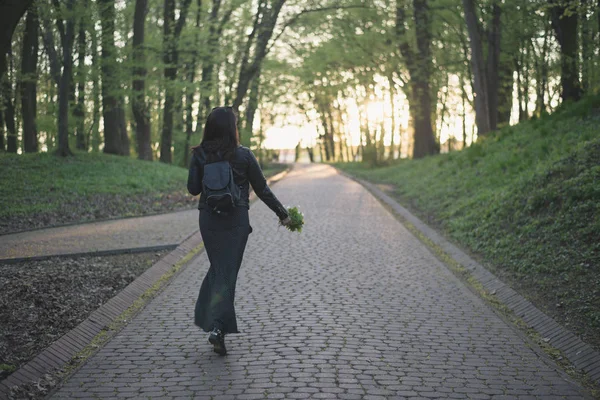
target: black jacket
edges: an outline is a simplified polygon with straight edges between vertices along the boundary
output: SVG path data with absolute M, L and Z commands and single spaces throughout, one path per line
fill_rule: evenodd
M 249 185 L 251 185 L 256 194 L 271 210 L 275 212 L 280 219 L 285 219 L 288 215 L 287 211 L 273 193 L 270 189 L 268 185 L 256 158 L 250 149 L 246 147 L 240 146 L 235 151 L 234 156 L 230 163 L 233 169 L 234 181 L 241 190 L 240 203 L 235 206 L 243 206 L 249 208 Z M 187 187 L 190 194 L 195 195 L 201 194 L 199 201 L 198 209 L 202 209 L 206 207 L 204 194 L 202 193 L 203 166 L 207 163 L 203 152 L 198 149 L 193 152 L 189 171 Z

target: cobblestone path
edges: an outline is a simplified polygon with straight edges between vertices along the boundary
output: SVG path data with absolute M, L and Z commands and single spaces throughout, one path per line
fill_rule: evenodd
M 120 333 L 82 367 L 52 398 L 253 399 L 271 398 L 396 399 L 428 398 L 521 399 L 586 398 L 585 392 L 528 345 L 521 334 L 507 324 L 451 274 L 446 268 L 360 185 L 336 173 L 330 166 L 299 166 L 273 189 L 284 204 L 299 205 L 305 214 L 306 227 L 300 235 L 278 227 L 275 215 L 261 202 L 251 207 L 251 223 L 253 227 L 238 282 L 236 306 L 242 334 L 227 336 L 229 354 L 225 357 L 217 356 L 192 321 L 193 305 L 209 262 L 203 254 Z
M 197 210 L 187 210 L 173 213 L 105 221 L 43 229 L 0 236 L 0 261 L 6 259 L 79 253 L 137 248 L 170 245 L 178 245 L 198 228 L 197 223 Z

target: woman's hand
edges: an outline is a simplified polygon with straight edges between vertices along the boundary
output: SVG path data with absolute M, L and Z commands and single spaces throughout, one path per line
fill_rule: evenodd
M 292 222 L 290 217 L 288 216 L 289 217 L 284 218 L 286 219 L 280 220 L 281 225 L 287 226 L 291 224 L 291 222 Z

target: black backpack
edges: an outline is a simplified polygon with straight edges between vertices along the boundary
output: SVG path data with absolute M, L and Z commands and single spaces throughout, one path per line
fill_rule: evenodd
M 234 182 L 233 171 L 229 162 L 224 160 L 204 164 L 204 169 L 202 185 L 206 203 L 214 212 L 226 214 L 234 208 L 239 202 L 241 196 L 240 189 Z

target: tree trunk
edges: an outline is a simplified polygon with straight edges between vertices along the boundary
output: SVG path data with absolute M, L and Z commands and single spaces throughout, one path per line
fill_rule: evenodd
M 163 61 L 165 65 L 164 71 L 165 85 L 165 103 L 163 111 L 163 122 L 160 146 L 160 155 L 159 160 L 164 163 L 172 163 L 172 153 L 171 149 L 173 142 L 174 113 L 176 104 L 175 99 L 176 86 L 175 81 L 177 74 L 178 56 L 177 49 L 177 45 L 179 37 L 184 25 L 191 0 L 184 0 L 177 21 L 175 19 L 175 0 L 164 0 L 163 51 Z
M 482 39 L 480 34 L 481 28 L 479 20 L 476 13 L 476 8 L 473 0 L 463 0 L 464 13 L 469 36 L 471 52 L 471 63 L 473 71 L 474 81 L 476 122 L 479 135 L 484 135 L 491 130 L 491 121 L 489 113 L 489 102 L 487 90 L 487 70 L 485 64 Z
M 577 13 L 561 5 L 557 5 L 554 0 L 552 0 L 551 15 L 552 25 L 558 42 L 560 46 L 561 60 L 561 85 L 562 91 L 561 95 L 563 101 L 571 100 L 576 101 L 580 99 L 582 94 L 579 78 L 579 73 L 577 64 L 578 54 L 578 18 Z
M 71 83 L 73 62 L 72 57 L 72 50 L 74 39 L 74 17 L 72 12 L 74 7 L 75 0 L 67 0 L 67 21 L 65 33 L 61 38 L 63 58 L 63 69 L 59 87 L 59 103 L 58 126 L 58 147 L 55 154 L 63 157 L 72 155 L 69 145 L 69 95 Z
M 3 114 L 6 130 L 7 151 L 10 153 L 17 153 L 17 135 L 15 123 L 15 109 L 13 101 L 12 86 L 8 74 L 6 74 L 0 83 L 3 91 L 0 94 L 4 103 L 4 109 Z M 5 55 L 1 55 L 0 59 L 3 59 L 4 64 L 8 66 Z
M 91 43 L 91 48 L 92 66 L 91 66 L 93 85 L 93 98 L 92 125 L 90 129 L 91 140 L 88 140 L 88 143 L 91 143 L 92 152 L 99 152 L 101 140 L 99 128 L 100 114 L 100 103 L 101 105 L 100 94 L 101 90 L 100 86 L 99 77 L 101 73 L 100 68 L 100 60 L 98 59 L 97 46 L 97 34 L 94 29 L 90 29 Z
M 345 131 L 344 127 L 342 111 L 339 102 L 336 102 L 334 107 L 336 116 L 339 146 L 339 158 L 341 162 L 345 162 L 345 160 L 349 160 L 347 144 L 345 140 Z
M 36 9 L 33 5 L 28 11 L 27 15 L 22 48 L 22 62 L 21 69 L 22 73 L 21 82 L 21 98 L 23 121 L 23 147 L 25 152 L 38 152 L 38 142 L 36 122 L 37 98 L 37 70 L 38 48 L 38 22 Z
M 513 93 L 514 79 L 513 75 L 514 71 L 514 64 L 512 58 L 509 54 L 502 52 L 498 69 L 498 82 L 497 123 L 497 127 L 505 126 L 509 124 L 510 120 L 513 102 Z
M 172 163 L 172 155 L 171 148 L 172 144 L 173 132 L 174 82 L 176 75 L 175 47 L 176 45 L 174 36 L 175 14 L 175 0 L 164 0 L 164 16 L 163 45 L 164 51 L 163 60 L 165 64 L 164 74 L 165 82 L 165 102 L 163 114 L 163 123 L 160 147 L 160 161 L 164 163 Z
M 318 106 L 321 121 L 321 125 L 323 128 L 324 133 L 320 136 L 321 141 L 322 139 L 322 144 L 325 151 L 325 157 L 326 161 L 331 161 L 331 156 L 328 137 L 329 137 L 329 127 L 323 107 L 320 103 Z
M 115 27 L 115 0 L 97 0 L 99 5 L 102 31 L 101 43 L 102 41 L 101 65 L 102 99 L 104 127 L 104 153 L 121 155 L 122 151 L 121 136 L 119 118 L 118 92 L 119 84 L 117 74 L 117 67 L 115 43 L 114 37 Z
M 365 98 L 363 102 L 363 106 L 364 110 L 363 115 L 364 124 L 365 140 L 365 146 L 369 149 L 372 145 L 372 139 L 370 129 L 370 117 L 368 111 L 368 100 L 370 96 L 369 88 L 368 90 L 367 88 Z M 363 125 L 361 124 L 360 124 L 361 128 Z
M 189 162 L 190 148 L 190 141 L 193 134 L 193 109 L 195 89 L 194 83 L 196 72 L 198 56 L 198 48 L 200 45 L 200 35 L 199 35 L 201 24 L 202 0 L 197 0 L 197 7 L 195 27 L 196 28 L 194 40 L 194 48 L 192 54 L 192 59 L 188 68 L 186 91 L 186 128 L 185 126 L 186 133 L 184 159 L 184 165 L 187 166 Z M 198 126 L 200 121 L 198 117 Z
M 363 112 L 361 112 L 361 108 L 359 106 L 358 110 L 359 132 L 359 145 L 357 151 L 357 155 L 360 150 L 361 160 L 361 161 L 365 161 L 364 156 L 366 141 L 364 137 L 364 119 Z
M 587 12 L 582 12 L 580 14 L 581 22 L 580 20 L 581 30 L 581 43 L 582 47 L 581 50 L 582 57 L 581 76 L 581 83 L 582 93 L 590 92 L 592 79 L 590 75 L 593 68 L 593 57 L 594 53 L 593 42 L 593 31 L 590 20 L 588 20 Z M 589 0 L 581 0 L 585 6 L 584 9 L 587 10 Z M 600 13 L 600 10 L 595 11 Z
M 147 73 L 145 51 L 143 47 L 145 38 L 145 21 L 147 10 L 147 0 L 136 0 L 134 16 L 133 37 L 133 58 L 134 62 L 133 77 L 132 110 L 136 125 L 136 135 L 138 159 L 150 161 L 153 159 L 151 145 L 151 128 L 148 107 L 146 103 L 145 92 L 145 81 Z
M 414 137 L 413 158 L 419 158 L 438 153 L 440 148 L 436 143 L 431 119 L 432 111 L 432 106 L 430 88 L 430 81 L 432 72 L 431 35 L 431 22 L 427 0 L 413 0 L 413 4 L 416 36 L 416 53 L 408 42 L 406 31 L 406 12 L 400 1 L 397 5 L 396 22 L 396 35 L 399 40 L 400 51 L 406 62 L 409 71 L 410 81 L 409 109 L 414 122 Z
M 516 86 L 518 109 L 518 122 L 522 121 L 523 114 L 522 103 L 522 88 L 521 71 L 521 67 L 522 63 L 521 60 L 522 56 L 522 52 L 520 50 L 515 56 L 514 62 L 515 66 L 516 76 Z
M 241 58 L 239 71 L 238 86 L 240 81 L 248 78 L 245 76 L 249 66 L 252 46 L 254 42 L 257 33 L 261 28 L 261 22 L 265 17 L 266 12 L 265 9 L 267 5 L 267 0 L 259 0 L 258 5 L 253 24 L 253 27 L 247 38 Z M 236 105 L 237 93 L 233 105 L 235 112 L 238 112 L 239 106 L 243 103 L 243 98 Z
M 523 95 L 524 105 L 523 107 L 525 120 L 529 119 L 530 114 L 529 113 L 529 97 L 530 75 L 530 46 L 527 42 L 524 49 L 524 63 L 525 63 L 523 71 Z
M 49 120 L 54 120 L 56 117 L 56 106 L 58 89 L 58 85 L 56 85 L 52 82 L 48 81 L 46 89 L 48 93 L 47 98 L 45 102 L 45 117 Z M 55 129 L 51 130 L 50 129 L 46 131 L 46 144 L 49 152 L 55 150 L 57 146 L 57 133 Z M 49 65 L 45 72 L 51 75 Z
M 57 54 L 55 45 L 52 25 L 51 21 L 46 14 L 40 12 L 42 31 L 42 37 L 45 50 L 48 57 L 49 61 L 50 74 L 57 87 L 60 83 L 61 73 L 60 61 Z M 38 6 L 38 13 L 40 9 Z
M 398 159 L 400 159 L 402 158 L 402 154 L 403 136 L 403 131 L 401 125 L 399 125 L 397 130 L 398 130 L 399 141 L 398 144 Z
M 130 144 L 127 127 L 126 116 L 124 107 L 125 103 L 124 97 L 121 95 L 119 98 L 119 106 L 117 110 L 118 126 L 119 126 L 120 142 L 121 155 L 128 156 L 130 155 Z
M 415 95 L 416 101 L 409 103 L 409 107 L 414 123 L 414 133 L 413 158 L 421 158 L 436 153 L 436 145 L 432 128 L 431 114 L 422 110 L 431 109 L 431 103 L 428 85 L 422 82 L 411 82 L 411 90 Z
M 185 90 L 186 90 L 185 127 L 185 149 L 187 149 L 184 154 L 184 164 L 188 165 L 189 161 L 190 149 L 190 145 L 191 138 L 194 132 L 193 127 L 193 109 L 195 89 L 192 87 L 195 79 L 195 62 L 193 62 L 188 73 L 187 80 L 188 84 Z
M 320 143 L 319 145 L 320 159 L 321 163 L 325 158 L 324 157 L 323 143 Z
M 209 19 L 209 32 L 205 50 L 202 56 L 202 66 L 200 90 L 200 98 L 198 114 L 198 121 L 204 121 L 208 113 L 211 109 L 211 98 L 213 90 L 215 54 L 218 50 L 218 27 L 217 29 L 219 11 L 221 4 L 221 0 L 212 0 L 212 7 Z M 200 123 L 196 131 L 200 131 Z
M 6 150 L 5 137 L 4 120 L 4 116 L 2 110 L 0 110 L 0 152 L 4 152 Z M 2 100 L 2 96 L 0 96 L 0 103 Z
M 498 121 L 498 106 L 499 72 L 498 72 L 500 61 L 501 28 L 500 23 L 501 10 L 497 0 L 492 3 L 492 16 L 491 27 L 488 32 L 488 41 L 487 64 L 486 78 L 488 107 L 487 111 L 489 116 L 490 130 L 496 130 Z
M 539 117 L 546 109 L 545 94 L 548 78 L 548 63 L 547 59 L 549 30 L 547 25 L 545 31 L 544 38 L 540 57 L 536 59 L 536 69 L 537 73 L 536 82 L 536 103 L 535 114 Z
M 232 63 L 224 63 L 225 74 L 228 78 L 226 80 L 225 91 L 224 95 L 223 104 L 232 104 L 233 100 L 234 90 L 235 83 L 237 82 L 237 68 L 243 64 L 243 57 L 245 56 L 244 41 L 245 37 L 240 34 L 240 38 L 237 42 L 235 46 L 237 50 L 236 50 L 234 54 Z M 231 66 L 228 69 L 227 66 Z
M 309 158 L 310 163 L 314 163 L 314 151 L 313 147 L 306 147 L 306 148 Z
M 267 47 L 273 33 L 280 12 L 286 0 L 275 0 L 269 9 L 264 10 L 261 21 L 258 27 L 254 55 L 252 62 L 246 66 L 242 65 L 240 72 L 236 93 L 236 97 L 233 103 L 234 110 L 237 111 L 242 103 L 247 93 L 251 81 L 257 74 L 268 51 Z
M 390 88 L 391 126 L 391 134 L 390 153 L 388 159 L 391 160 L 395 160 L 395 142 L 394 138 L 396 131 L 395 105 L 395 94 L 393 78 L 391 72 L 388 76 L 388 81 Z
M 260 71 L 255 77 L 251 84 L 249 96 L 245 114 L 245 125 L 242 136 L 242 144 L 245 146 L 250 147 L 253 133 L 253 126 L 255 114 L 258 107 L 259 101 L 260 75 Z
M 378 142 L 377 158 L 377 162 L 380 163 L 384 161 L 385 159 L 385 124 L 383 118 L 380 122 L 380 134 Z
M 462 84 L 461 87 L 462 112 L 462 136 L 463 144 L 462 149 L 465 149 L 466 147 L 467 134 L 466 127 L 466 100 L 467 96 L 464 84 Z
M 416 98 L 418 110 L 415 116 L 415 145 L 413 151 L 413 158 L 421 158 L 433 154 L 439 153 L 439 148 L 435 140 L 431 119 L 432 113 L 430 82 L 432 71 L 431 38 L 431 21 L 428 7 L 427 0 L 413 0 L 416 27 L 417 45 L 418 52 L 417 59 L 418 72 L 415 71 L 416 79 L 411 74 L 412 86 L 412 95 Z
M 5 55 L 10 51 L 13 33 L 19 21 L 32 4 L 34 0 L 3 0 L 0 4 L 0 80 L 1 82 L 7 71 L 7 67 Z
M 86 139 L 85 126 L 85 93 L 86 71 L 85 63 L 86 49 L 86 38 L 87 24 L 88 20 L 86 15 L 80 19 L 78 37 L 78 57 L 77 80 L 77 103 L 73 113 L 76 118 L 76 149 L 87 151 L 89 143 Z M 84 5 L 85 8 L 89 7 L 89 2 L 85 0 Z
M 335 143 L 334 139 L 335 131 L 333 124 L 333 119 L 331 111 L 331 103 L 327 104 L 327 117 L 329 125 L 329 135 L 328 139 L 331 152 L 331 156 L 333 161 L 336 161 L 336 156 Z
M 441 141 L 441 131 L 442 131 L 445 120 L 445 116 L 447 109 L 447 100 L 449 96 L 449 90 L 448 85 L 449 81 L 449 77 L 447 75 L 446 80 L 446 91 L 443 93 L 441 103 L 442 107 L 440 113 L 440 122 L 439 127 L 437 131 L 437 139 L 440 143 Z

